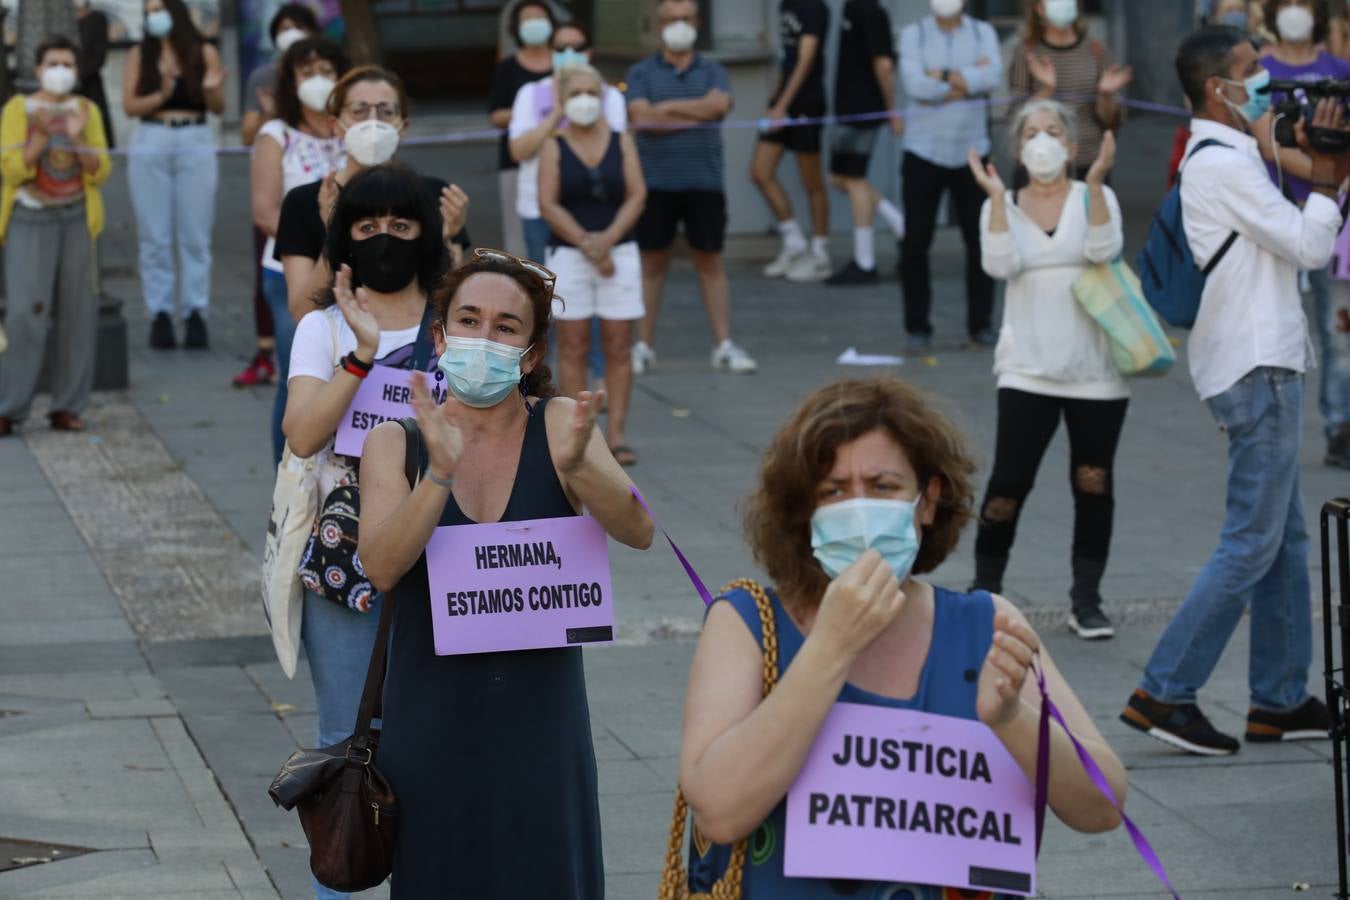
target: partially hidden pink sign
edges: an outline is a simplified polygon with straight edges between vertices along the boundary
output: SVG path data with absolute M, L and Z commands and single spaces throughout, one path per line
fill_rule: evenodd
M 587 515 L 492 524 L 437 527 L 426 549 L 435 653 L 445 655 L 537 649 L 613 642 L 614 609 L 607 537 L 599 523 Z
M 838 878 L 927 884 L 951 888 L 1031 895 L 1036 892 L 1034 786 L 991 730 L 980 722 L 914 711 L 839 702 L 830 713 L 787 799 L 784 873 L 789 877 Z
M 348 409 L 339 423 L 335 438 L 334 451 L 342 455 L 360 457 L 366 436 L 378 425 L 385 421 L 396 420 L 415 415 L 412 405 L 411 384 L 412 371 L 377 364 L 362 381 Z M 444 389 L 428 377 L 428 383 L 438 403 L 444 401 Z

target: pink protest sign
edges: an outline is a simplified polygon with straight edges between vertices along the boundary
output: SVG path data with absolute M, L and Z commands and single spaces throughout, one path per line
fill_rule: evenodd
M 360 457 L 367 434 L 383 421 L 396 420 L 415 415 L 411 402 L 411 374 L 409 370 L 376 365 L 362 382 L 340 423 L 335 438 L 334 451 L 342 455 Z M 428 375 L 428 382 L 438 401 L 442 400 L 443 388 L 431 382 Z
M 492 524 L 438 527 L 426 548 L 435 654 L 446 655 L 547 648 L 613 642 L 614 611 L 607 539 L 602 527 L 591 517 L 577 516 Z
M 787 800 L 784 874 L 790 877 L 840 878 L 911 883 L 1028 895 L 1036 893 L 1034 786 L 990 729 L 979 722 L 907 710 L 839 702 L 830 713 Z

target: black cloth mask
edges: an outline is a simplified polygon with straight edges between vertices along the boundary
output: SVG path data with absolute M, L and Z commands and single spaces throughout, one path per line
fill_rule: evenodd
M 399 292 L 418 276 L 419 252 L 418 241 L 411 239 L 403 239 L 387 233 L 381 233 L 365 239 L 351 241 L 351 254 L 354 282 L 376 292 L 390 294 Z

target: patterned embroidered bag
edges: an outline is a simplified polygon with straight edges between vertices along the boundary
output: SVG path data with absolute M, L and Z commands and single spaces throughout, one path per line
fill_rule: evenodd
M 334 489 L 325 500 L 315 520 L 313 530 L 297 571 L 301 582 L 305 588 L 333 602 L 363 613 L 370 612 L 375 590 L 367 578 L 357 553 L 358 531 L 360 508 L 359 486 L 343 485 Z

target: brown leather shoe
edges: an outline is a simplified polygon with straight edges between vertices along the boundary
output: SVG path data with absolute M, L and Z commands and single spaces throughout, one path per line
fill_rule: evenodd
M 57 411 L 50 414 L 50 423 L 52 430 L 60 431 L 81 432 L 85 430 L 85 423 L 77 414 L 65 411 Z
M 12 419 L 5 417 L 0 417 L 0 438 L 6 437 L 13 434 L 14 424 Z

